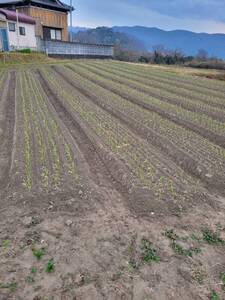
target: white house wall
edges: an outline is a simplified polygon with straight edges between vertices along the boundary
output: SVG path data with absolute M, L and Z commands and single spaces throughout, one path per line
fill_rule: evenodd
M 35 50 L 37 47 L 37 43 L 35 35 L 35 25 L 19 22 L 19 27 L 25 27 L 25 36 L 18 34 L 18 38 L 17 35 L 17 24 L 14 22 L 10 22 L 16 24 L 16 30 L 15 32 L 11 31 L 8 30 L 9 44 L 11 50 L 16 49 L 30 48 Z

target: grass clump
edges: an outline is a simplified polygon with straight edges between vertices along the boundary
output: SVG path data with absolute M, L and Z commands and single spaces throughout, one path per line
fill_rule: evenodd
M 47 273 L 51 273 L 54 272 L 55 268 L 55 263 L 53 259 L 50 259 L 47 264 L 45 270 Z
M 184 249 L 182 246 L 175 242 L 172 242 L 171 246 L 175 253 L 177 253 L 179 255 L 187 256 L 192 257 L 193 253 L 192 254 L 192 250 L 188 249 Z
M 189 238 L 187 237 L 180 237 L 175 233 L 173 229 L 169 229 L 171 230 L 166 230 L 164 234 L 167 238 L 171 240 L 171 247 L 176 254 L 184 256 L 191 257 L 194 255 L 192 254 L 197 254 L 201 252 L 201 249 L 199 248 L 194 248 L 186 249 L 181 246 L 177 241 L 180 240 L 185 241 Z
M 160 261 L 160 257 L 157 254 L 156 250 L 153 248 L 152 247 L 152 243 L 145 239 L 142 239 L 141 244 L 141 253 L 142 259 L 146 262 L 152 262 L 150 261 L 158 262 Z
M 165 236 L 171 240 L 175 241 L 175 240 L 179 239 L 179 236 L 175 233 L 173 229 L 169 230 L 166 230 L 165 232 Z
M 33 249 L 33 254 L 38 260 L 42 260 L 41 259 L 44 255 L 45 254 L 44 249 Z

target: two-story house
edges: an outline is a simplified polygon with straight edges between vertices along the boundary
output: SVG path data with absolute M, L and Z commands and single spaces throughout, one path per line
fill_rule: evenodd
M 20 13 L 23 13 L 35 19 L 36 23 L 35 29 L 35 33 L 36 37 L 43 39 L 63 41 L 68 41 L 68 19 L 67 21 L 68 14 L 73 8 L 65 4 L 58 0 L 0 0 L 0 8 L 4 8 L 12 10 L 16 10 Z
M 4 51 L 28 48 L 31 49 L 36 50 L 37 46 L 37 41 L 35 35 L 35 19 L 24 14 L 12 10 L 2 9 L 0 7 L 0 51 Z

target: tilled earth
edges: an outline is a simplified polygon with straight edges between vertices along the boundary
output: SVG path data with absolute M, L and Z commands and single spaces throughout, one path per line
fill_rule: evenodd
M 110 89 L 107 80 L 99 77 L 108 63 L 99 62 L 89 63 L 85 61 L 69 65 L 41 66 L 0 72 L 0 198 L 0 299 L 31 299 L 35 300 L 54 299 L 130 299 L 134 300 L 183 299 L 225 299 L 225 178 L 224 135 L 217 126 L 212 130 L 193 123 L 202 121 L 186 120 L 168 113 L 163 106 L 157 110 L 152 103 L 146 103 L 138 93 L 132 75 L 127 76 L 127 85 L 121 80 L 127 89 L 126 93 L 112 85 Z M 212 106 L 204 115 L 223 124 L 223 106 L 225 102 L 221 90 L 225 89 L 221 84 L 220 90 L 211 91 L 221 109 L 217 116 Z M 177 129 L 190 131 L 190 140 L 194 140 L 187 151 L 178 141 L 169 139 L 169 134 Z M 158 115 L 171 123 L 171 132 L 164 136 L 162 128 L 155 129 Z M 118 64 L 110 62 L 109 77 L 117 72 Z M 187 76 L 176 81 L 176 85 L 191 85 Z M 208 91 L 204 80 L 192 88 L 197 91 L 201 83 L 203 91 Z M 89 81 L 76 81 L 85 71 Z M 130 73 L 142 72 L 124 64 L 124 69 L 130 68 Z M 90 77 L 96 65 L 100 64 L 95 77 Z M 175 104 L 170 98 L 163 100 L 159 100 Z M 167 73 L 150 75 L 166 77 Z M 185 104 L 187 111 L 196 111 Z M 205 109 L 197 107 L 196 114 Z M 94 89 L 94 83 L 102 87 Z M 202 95 L 192 94 L 196 99 Z M 193 145 L 198 142 L 195 153 Z M 147 121 L 152 118 L 152 127 Z M 137 106 L 137 113 L 131 110 Z

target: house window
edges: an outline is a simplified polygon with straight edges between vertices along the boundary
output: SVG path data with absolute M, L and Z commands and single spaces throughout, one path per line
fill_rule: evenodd
M 53 40 L 61 40 L 62 39 L 61 30 L 57 29 L 51 29 L 50 32 L 50 38 Z
M 11 22 L 9 22 L 8 25 L 9 31 L 15 32 L 16 30 L 16 24 Z
M 19 31 L 20 35 L 26 36 L 25 35 L 25 27 L 19 27 Z

